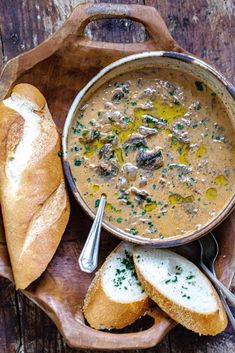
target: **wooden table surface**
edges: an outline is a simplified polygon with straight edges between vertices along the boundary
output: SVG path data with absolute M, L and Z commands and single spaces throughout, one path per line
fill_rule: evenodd
M 102 2 L 136 3 L 154 6 L 159 10 L 173 36 L 181 46 L 198 56 L 210 62 L 226 76 L 231 82 L 235 84 L 235 49 L 234 45 L 235 29 L 235 7 L 234 0 L 129 0 L 106 1 Z M 77 351 L 68 348 L 54 325 L 43 312 L 21 294 L 15 292 L 13 285 L 0 277 L 0 353 L 71 353 Z M 69 15 L 74 7 L 82 1 L 76 0 L 0 0 L 0 67 L 11 58 L 35 46 L 57 30 Z M 201 337 L 178 326 L 156 347 L 146 351 L 150 353 L 179 353 L 183 352 L 194 353 L 235 353 L 235 336 L 230 326 L 224 333 L 214 337 Z M 128 20 L 106 20 L 88 26 L 87 35 L 96 40 L 100 39 L 112 42 L 121 42 L 144 41 L 147 35 L 143 27 Z

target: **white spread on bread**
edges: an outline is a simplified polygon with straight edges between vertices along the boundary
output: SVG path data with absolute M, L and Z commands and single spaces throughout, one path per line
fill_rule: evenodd
M 117 300 L 117 296 L 119 301 L 127 303 L 136 300 L 141 299 L 146 296 L 142 287 L 140 283 L 137 278 L 133 261 L 132 253 L 133 245 L 129 244 L 125 244 L 123 247 L 119 247 L 118 251 L 113 253 L 107 266 L 102 278 L 102 284 L 107 294 L 112 300 Z
M 40 116 L 32 111 L 32 106 L 26 100 L 15 97 L 13 99 L 10 97 L 3 101 L 4 105 L 16 111 L 23 117 L 24 121 L 24 127 L 22 136 L 20 141 L 18 145 L 15 150 L 14 157 L 6 161 L 6 174 L 8 178 L 12 185 L 12 191 L 16 192 L 20 184 L 21 175 L 27 164 L 30 158 L 33 153 L 33 143 L 39 135 L 40 131 L 39 122 L 40 124 Z
M 217 310 L 218 305 L 214 298 L 214 293 L 207 279 L 194 264 L 181 256 L 168 250 L 143 248 L 137 248 L 136 253 L 136 259 L 140 271 L 144 271 L 145 279 L 153 285 L 157 284 L 159 291 L 170 299 L 187 308 L 200 312 L 205 313 Z

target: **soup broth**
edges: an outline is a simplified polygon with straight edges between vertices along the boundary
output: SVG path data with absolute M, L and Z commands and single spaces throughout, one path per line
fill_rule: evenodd
M 202 82 L 189 75 L 167 69 L 144 69 L 123 74 L 100 87 L 81 107 L 78 114 L 71 127 L 68 140 L 71 169 L 80 194 L 91 209 L 96 213 L 102 193 L 107 195 L 107 201 L 104 218 L 105 222 L 121 229 L 129 234 L 157 238 L 171 237 L 188 233 L 200 228 L 213 219 L 231 198 L 235 190 L 235 154 L 234 131 L 225 108 L 216 94 Z

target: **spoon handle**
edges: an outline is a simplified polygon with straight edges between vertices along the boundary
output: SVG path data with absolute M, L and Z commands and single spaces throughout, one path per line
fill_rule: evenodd
M 201 262 L 201 266 L 204 271 L 208 276 L 213 283 L 221 290 L 226 297 L 227 299 L 231 304 L 231 305 L 235 307 L 235 295 L 219 281 L 207 267 L 202 263 Z
M 227 302 L 226 301 L 225 297 L 223 293 L 220 289 L 217 288 L 220 296 L 220 298 L 222 302 L 229 319 L 229 320 L 234 331 L 235 331 L 235 318 Z
M 100 237 L 101 227 L 104 210 L 106 201 L 106 197 L 102 194 L 100 201 L 97 213 L 90 231 L 85 244 L 79 258 L 79 263 L 80 267 L 83 272 L 91 273 L 92 272 L 96 269 L 98 262 L 98 257 Z

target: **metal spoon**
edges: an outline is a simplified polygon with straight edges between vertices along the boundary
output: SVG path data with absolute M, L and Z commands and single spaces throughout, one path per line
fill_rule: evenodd
M 212 268 L 209 266 L 214 266 L 215 261 L 218 254 L 219 250 L 218 244 L 212 233 L 201 239 L 200 238 L 199 242 L 201 253 L 201 257 L 200 261 L 201 267 L 206 273 L 208 276 L 214 283 L 223 293 L 227 298 L 231 304 L 235 307 L 235 295 L 226 287 L 221 283 L 213 273 L 213 270 L 211 271 Z
M 94 271 L 96 268 L 98 264 L 98 257 L 100 237 L 101 228 L 104 210 L 106 202 L 106 198 L 103 194 L 100 199 L 100 200 L 97 212 L 92 226 L 84 246 L 78 261 L 81 269 L 84 272 L 90 273 Z
M 211 236 L 205 237 L 205 240 L 202 239 L 201 242 L 204 252 L 203 250 L 204 255 L 205 253 L 207 254 L 207 258 L 204 256 L 204 262 L 214 275 L 216 278 L 215 267 L 215 262 L 219 252 L 219 247 L 216 239 L 212 233 L 211 232 Z M 234 331 L 235 331 L 235 318 L 227 302 L 226 301 L 225 297 L 221 290 L 216 286 L 222 302 L 226 311 L 227 314 L 232 327 L 233 327 Z M 207 261 L 210 259 L 212 261 Z M 204 251 L 208 249 L 208 251 Z
M 195 263 L 207 274 L 210 279 L 225 295 L 229 301 L 234 307 L 235 305 L 235 295 L 231 294 L 233 293 L 221 283 L 208 268 L 205 264 L 204 261 L 205 258 L 210 249 L 208 246 L 207 251 L 203 252 L 203 247 L 201 241 L 203 240 L 201 240 L 175 248 L 175 251 L 180 254 L 184 256 L 190 260 Z M 210 254 L 210 257 L 207 257 L 207 262 L 211 261 L 212 257 Z M 213 256 L 213 258 L 216 256 L 216 252 Z

